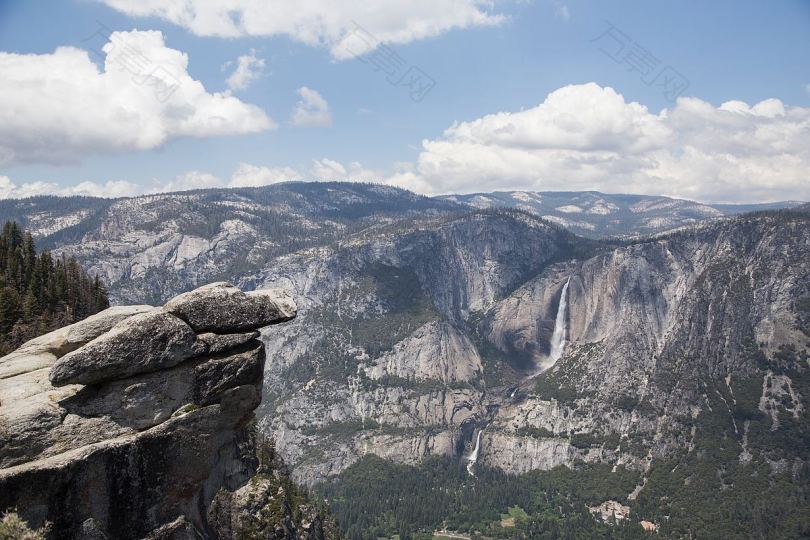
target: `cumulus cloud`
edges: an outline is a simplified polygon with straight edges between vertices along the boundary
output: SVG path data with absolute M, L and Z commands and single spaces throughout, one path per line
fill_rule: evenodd
M 163 193 L 201 189 L 247 187 L 258 187 L 291 180 L 300 179 L 305 176 L 290 167 L 274 167 L 258 166 L 240 162 L 229 178 L 221 178 L 210 173 L 201 171 L 189 171 L 181 174 L 169 181 L 162 183 L 157 181 L 145 192 L 152 193 Z
M 257 57 L 255 49 L 251 49 L 249 53 L 245 55 L 240 55 L 235 62 L 236 65 L 233 71 L 226 80 L 227 86 L 233 91 L 245 90 L 252 82 L 258 79 L 262 76 L 265 66 L 265 60 Z M 228 68 L 231 64 L 230 62 L 222 68 Z
M 309 169 L 302 172 L 293 167 L 287 166 L 270 167 L 243 163 L 238 164 L 229 178 L 222 178 L 205 171 L 187 171 L 167 181 L 154 180 L 150 185 L 142 185 L 122 180 L 118 180 L 101 183 L 87 181 L 71 186 L 61 186 L 53 182 L 39 181 L 16 184 L 7 176 L 0 176 L 0 199 L 22 198 L 40 195 L 84 195 L 108 198 L 128 197 L 137 195 L 217 188 L 258 187 L 293 180 L 385 181 L 386 175 L 382 172 L 368 169 L 358 162 L 351 162 L 347 166 L 335 160 L 325 158 L 313 160 Z
M 364 37 L 371 36 L 374 42 L 365 52 L 374 48 L 380 43 L 400 44 L 439 35 L 452 29 L 501 24 L 505 17 L 491 12 L 492 0 L 380 0 L 373 2 L 345 2 L 330 0 L 310 0 L 298 3 L 293 7 L 287 0 L 230 0 L 214 2 L 207 0 L 99 0 L 111 7 L 132 16 L 159 17 L 185 28 L 197 35 L 223 37 L 284 35 L 307 45 L 329 48 L 334 59 L 352 58 L 357 52 L 348 48 L 346 40 L 356 38 L 359 26 Z
M 303 127 L 326 127 L 331 126 L 332 122 L 331 114 L 328 102 L 316 91 L 305 86 L 298 89 L 298 93 L 301 99 L 297 103 L 291 118 L 291 123 L 296 126 Z
M 221 179 L 214 175 L 206 172 L 196 171 L 189 171 L 179 175 L 167 182 L 162 182 L 155 180 L 151 188 L 141 191 L 149 193 L 160 193 L 224 187 L 225 183 Z
M 57 184 L 39 181 L 26 183 L 20 185 L 13 183 L 9 177 L 0 175 L 0 199 L 17 198 L 23 198 L 50 193 L 54 193 L 58 188 Z
M 751 105 L 741 101 L 729 101 L 718 106 L 693 97 L 679 99 L 675 107 L 654 113 L 639 103 L 627 101 L 613 89 L 591 83 L 563 87 L 549 94 L 538 106 L 515 112 L 501 112 L 449 126 L 438 138 L 424 140 L 416 163 L 398 163 L 389 171 L 372 170 L 357 162 L 346 163 L 327 158 L 313 160 L 308 168 L 239 164 L 228 179 L 201 172 L 189 172 L 163 184 L 155 184 L 150 190 L 169 191 L 207 187 L 259 186 L 287 180 L 335 180 L 384 182 L 427 194 L 505 190 L 598 190 L 607 192 L 666 195 L 710 202 L 751 202 L 787 199 L 810 200 L 810 108 L 791 107 L 774 98 Z M 64 189 L 46 181 L 15 185 L 6 177 L 0 177 L 0 197 L 20 197 L 39 193 L 94 192 L 128 194 L 144 191 L 129 183 L 88 184 Z
M 337 161 L 329 159 L 321 159 L 319 160 L 314 160 L 311 169 L 311 177 L 317 180 L 336 180 L 365 182 L 384 181 L 387 175 L 383 172 L 365 168 L 360 162 L 353 162 L 349 163 L 348 167 Z
M 229 183 L 229 187 L 255 187 L 304 178 L 305 176 L 300 173 L 292 167 L 274 167 L 258 166 L 245 163 L 240 163 L 237 167 L 232 176 Z
M 98 53 L 105 60 L 100 71 L 87 50 L 71 47 L 61 47 L 48 54 L 21 54 L 0 52 L 0 164 L 45 162 L 50 163 L 77 162 L 82 155 L 120 151 L 154 149 L 172 139 L 182 137 L 206 137 L 260 132 L 274 127 L 273 121 L 258 107 L 245 103 L 227 93 L 210 93 L 188 74 L 188 58 L 185 53 L 166 47 L 161 32 L 155 31 L 113 32 Z
M 439 138 L 424 141 L 414 170 L 397 173 L 389 181 L 426 193 L 486 191 L 504 189 L 555 190 L 582 190 L 669 195 L 707 201 L 733 202 L 786 199 L 810 200 L 810 108 L 788 107 L 774 98 L 752 105 L 733 100 L 718 107 L 696 98 L 680 98 L 674 108 L 655 114 L 639 103 L 629 102 L 611 88 L 590 84 L 566 86 L 549 94 L 543 102 L 533 108 L 517 112 L 502 112 L 451 125 Z
M 0 199 L 23 198 L 41 195 L 57 195 L 66 196 L 79 195 L 99 197 L 122 197 L 135 195 L 142 191 L 141 187 L 133 183 L 121 180 L 98 183 L 86 181 L 73 186 L 61 187 L 55 183 L 51 182 L 38 181 L 16 184 L 7 176 L 0 176 Z

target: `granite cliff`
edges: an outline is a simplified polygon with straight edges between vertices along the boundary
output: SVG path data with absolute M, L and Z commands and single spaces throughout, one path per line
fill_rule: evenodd
M 266 397 L 259 413 L 263 430 L 272 434 L 299 481 L 311 485 L 340 472 L 369 452 L 409 465 L 433 454 L 459 458 L 471 452 L 484 425 L 479 463 L 518 473 L 588 462 L 621 465 L 643 472 L 654 461 L 691 446 L 695 418 L 708 409 L 739 422 L 736 437 L 742 442 L 746 419 L 737 409 L 752 399 L 773 418 L 803 410 L 803 393 L 794 391 L 806 362 L 806 330 L 801 329 L 803 298 L 810 296 L 810 236 L 806 210 L 743 216 L 627 245 L 588 243 L 525 213 L 487 212 L 450 219 L 425 227 L 359 238 L 332 249 L 313 250 L 282 258 L 243 286 L 286 287 L 300 299 L 303 316 L 264 339 L 275 361 L 267 366 Z M 546 369 L 563 289 L 567 282 L 566 345 L 558 361 Z M 729 403 L 717 412 L 715 401 L 721 398 Z
M 254 411 L 261 401 L 265 354 L 257 329 L 294 319 L 297 307 L 285 291 L 268 290 L 245 293 L 226 283 L 214 283 L 178 296 L 160 308 L 142 305 L 111 308 L 84 320 L 35 339 L 0 360 L 0 511 L 14 510 L 34 528 L 49 522 L 52 538 L 268 538 L 324 538 L 324 523 L 314 506 L 305 506 L 290 485 L 283 489 L 280 462 L 265 445 L 260 445 L 253 425 Z

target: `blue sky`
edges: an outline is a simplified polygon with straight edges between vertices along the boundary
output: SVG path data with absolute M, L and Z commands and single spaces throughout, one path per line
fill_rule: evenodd
M 111 180 L 127 183 L 119 195 L 188 184 L 171 181 L 193 171 L 211 185 L 228 182 L 239 164 L 295 171 L 294 177 L 318 178 L 314 159 L 339 163 L 335 177 L 381 180 L 425 192 L 574 188 L 657 193 L 720 201 L 807 198 L 807 140 L 810 89 L 810 1 L 683 1 L 613 2 L 577 0 L 497 2 L 485 6 L 472 0 L 449 0 L 500 19 L 489 24 L 458 24 L 433 36 L 398 39 L 386 45 L 385 34 L 374 34 L 374 25 L 362 25 L 408 65 L 417 67 L 435 80 L 435 87 L 418 103 L 409 98 L 408 89 L 392 85 L 369 61 L 379 48 L 358 59 L 337 59 L 329 44 L 311 45 L 283 32 L 249 31 L 232 38 L 206 34 L 160 16 L 135 16 L 125 0 L 95 1 L 0 0 L 0 50 L 11 55 L 48 55 L 61 46 L 87 48 L 100 23 L 114 31 L 161 31 L 165 46 L 188 55 L 187 74 L 210 94 L 229 92 L 226 82 L 239 56 L 250 55 L 265 63 L 255 81 L 229 94 L 244 104 L 259 107 L 277 127 L 272 129 L 233 127 L 230 134 L 178 134 L 159 143 L 95 145 L 84 140 L 68 158 L 48 159 L 46 147 L 31 153 L 16 139 L 73 139 L 64 132 L 41 133 L 48 125 L 69 122 L 71 117 L 37 118 L 26 124 L 13 98 L 5 111 L 23 126 L 1 136 L 17 156 L 0 161 L 0 176 L 7 179 L 7 196 L 59 190 L 87 182 L 100 186 Z M 685 107 L 678 123 L 660 112 L 682 107 L 630 67 L 629 46 L 655 56 L 649 77 L 668 66 L 689 81 L 682 97 L 694 97 L 713 108 Z M 330 125 L 297 126 L 289 122 L 303 86 L 314 91 L 327 102 Z M 778 132 L 765 138 L 774 148 L 755 157 L 746 145 L 705 151 L 700 140 L 741 140 L 763 131 Z M 578 124 L 596 122 L 587 141 L 572 141 L 563 127 L 550 134 L 538 131 L 567 114 Z M 739 100 L 750 107 L 768 98 L 779 100 L 788 112 L 778 118 L 740 109 L 718 112 L 722 103 Z M 525 124 L 526 138 L 505 143 L 493 135 L 497 123 L 475 120 L 505 112 L 509 128 Z M 649 130 L 667 130 L 667 136 L 646 134 L 626 149 L 626 124 L 659 123 Z M 572 84 L 577 90 L 551 108 L 521 115 L 543 103 L 548 95 Z M 5 69 L 8 80 L 0 83 L 0 91 L 24 95 L 27 87 Z M 601 51 L 620 46 L 609 37 L 622 36 L 628 40 L 618 62 Z M 648 109 L 644 114 L 632 110 L 626 122 L 625 106 L 635 102 Z M 25 74 L 26 81 L 51 81 L 49 74 Z M 456 123 L 472 128 L 448 135 L 445 131 Z M 599 115 L 613 106 L 617 116 L 606 120 Z M 735 189 L 730 179 L 751 174 Z M 733 166 L 714 165 L 731 154 Z M 47 126 L 29 134 L 24 131 L 32 124 Z M 666 156 L 649 146 L 667 146 Z M 99 102 L 104 100 L 91 92 L 87 101 Z M 607 146 L 616 154 L 608 159 L 603 152 Z M 694 148 L 704 153 L 685 160 Z M 774 151 L 786 158 L 774 164 Z M 387 20 L 380 28 L 396 31 Z M 695 133 L 709 123 L 709 132 Z

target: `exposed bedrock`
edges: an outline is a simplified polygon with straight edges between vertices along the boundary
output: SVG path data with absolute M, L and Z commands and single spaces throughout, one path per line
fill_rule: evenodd
M 217 283 L 177 297 L 161 309 L 147 306 L 115 307 L 75 324 L 30 341 L 0 361 L 0 510 L 15 509 L 34 528 L 50 521 L 53 538 L 224 538 L 208 520 L 207 508 L 219 491 L 237 491 L 256 473 L 255 453 L 249 427 L 261 399 L 265 353 L 256 329 L 295 318 L 296 308 L 289 294 L 269 289 L 247 295 L 229 284 Z

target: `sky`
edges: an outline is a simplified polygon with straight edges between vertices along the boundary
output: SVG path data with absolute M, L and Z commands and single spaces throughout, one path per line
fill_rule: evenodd
M 287 180 L 344 180 L 384 182 L 429 195 L 507 190 L 592 190 L 673 196 L 709 202 L 762 202 L 810 199 L 810 0 L 749 1 L 459 0 L 224 0 L 0 0 L 0 199 L 45 194 L 83 194 L 112 197 L 188 189 L 264 185 Z

